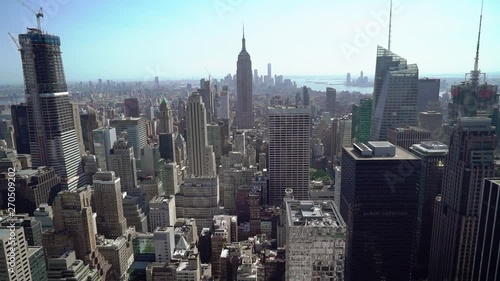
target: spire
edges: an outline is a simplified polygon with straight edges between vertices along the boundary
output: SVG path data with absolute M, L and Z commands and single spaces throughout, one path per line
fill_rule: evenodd
M 390 7 L 389 24 L 388 41 L 388 51 L 390 51 L 391 45 L 391 36 L 392 20 L 392 0 L 390 2 Z
M 475 61 L 474 66 L 474 71 L 473 69 L 471 80 L 476 81 L 479 79 L 479 70 L 478 65 L 479 57 L 480 39 L 481 34 L 482 18 L 483 8 L 484 0 L 482 2 L 481 8 L 480 19 L 479 27 L 477 44 Z
M 243 25 L 243 30 L 242 45 L 242 51 L 246 51 L 245 39 L 244 28 L 244 23 Z

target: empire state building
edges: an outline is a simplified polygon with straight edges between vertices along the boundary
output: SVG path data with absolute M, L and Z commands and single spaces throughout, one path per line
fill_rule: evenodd
M 252 75 L 252 69 L 250 55 L 246 50 L 244 33 L 243 31 L 242 45 L 242 49 L 239 54 L 237 64 L 237 90 L 236 125 L 239 129 L 250 129 L 254 127 L 253 97 L 252 94 L 252 84 L 253 80 Z

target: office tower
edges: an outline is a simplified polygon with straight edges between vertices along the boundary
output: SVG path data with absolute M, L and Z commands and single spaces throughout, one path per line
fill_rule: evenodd
M 310 106 L 310 97 L 308 88 L 305 86 L 303 86 L 302 91 L 302 102 L 304 106 Z
M 233 138 L 234 146 L 233 151 L 239 152 L 243 155 L 246 155 L 246 135 L 244 131 L 236 131 Z
M 60 180 L 53 168 L 45 167 L 40 167 L 36 169 L 28 168 L 16 171 L 16 174 L 14 178 L 15 186 L 15 194 L 16 198 L 15 207 L 16 213 L 27 213 L 32 215 L 39 205 L 45 203 L 51 203 L 57 193 L 60 189 Z M 10 186 L 9 182 L 12 182 L 6 174 L 2 174 L 0 177 L 0 182 L 2 202 L 2 209 L 7 209 L 13 205 L 8 203 L 8 191 Z
M 159 227 L 165 227 L 174 225 L 177 219 L 176 215 L 176 211 L 175 196 L 155 196 L 149 203 L 149 228 L 151 232 L 152 232 Z
M 144 192 L 145 196 L 144 201 L 146 209 L 147 211 L 149 208 L 149 203 L 154 197 L 158 196 L 162 196 L 165 194 L 161 180 L 157 177 L 153 176 L 147 176 L 143 177 L 139 178 L 140 189 Z
M 136 118 L 140 117 L 140 111 L 139 102 L 137 98 L 126 98 L 124 101 L 124 111 L 125 117 L 132 117 Z
M 137 187 L 137 176 L 136 163 L 134 155 L 134 151 L 132 147 L 130 147 L 128 142 L 123 139 L 118 139 L 113 145 L 113 147 L 110 153 L 110 170 L 115 172 L 116 177 L 120 178 L 122 182 L 121 187 L 121 192 L 134 193 Z
M 19 154 L 30 154 L 30 144 L 29 131 L 25 129 L 28 127 L 28 119 L 27 104 L 20 104 L 18 105 L 11 105 L 12 124 L 14 128 L 15 141 L 15 145 L 16 149 Z
M 174 131 L 174 118 L 172 110 L 170 106 L 170 104 L 164 97 L 161 102 L 159 108 L 160 113 L 159 120 L 159 124 L 158 133 L 173 133 Z
M 55 280 L 66 281 L 90 281 L 100 280 L 98 269 L 93 269 L 87 265 L 81 260 L 76 258 L 75 251 L 70 250 L 64 253 L 58 257 L 48 257 L 48 265 L 47 274 L 50 278 L 49 281 Z
M 155 89 L 158 89 L 160 86 L 159 81 L 159 77 L 157 76 L 155 76 L 154 81 Z
M 388 50 L 378 46 L 375 76 L 373 107 L 372 113 L 371 140 L 386 140 L 387 129 L 392 127 L 408 125 L 413 126 L 417 126 L 418 78 L 418 68 L 416 64 L 407 65 L 406 60 Z
M 221 276 L 221 260 L 220 258 L 223 247 L 226 244 L 231 244 L 231 216 L 220 215 L 218 216 L 214 216 L 213 221 L 213 229 L 211 237 L 211 254 L 212 258 L 211 262 L 212 268 L 212 275 L 218 280 Z
M 93 200 L 97 216 L 96 221 L 98 233 L 103 235 L 109 239 L 114 239 L 124 234 L 126 230 L 127 226 L 123 211 L 121 187 L 121 179 L 115 176 L 114 171 L 102 171 L 95 174 L 93 178 Z
M 183 136 L 179 133 L 175 139 L 176 154 L 175 158 L 177 162 L 177 164 L 181 166 L 182 168 L 185 164 L 187 159 L 187 146 Z
M 422 128 L 431 132 L 432 132 L 431 137 L 433 140 L 437 140 L 437 134 L 436 133 L 440 132 L 443 122 L 443 114 L 439 112 L 433 111 L 425 111 L 419 113 L 419 122 L 418 126 Z
M 346 279 L 354 281 L 379 280 L 393 281 L 412 280 L 412 268 L 416 231 L 418 196 L 420 169 L 420 159 L 406 151 L 385 141 L 375 142 L 361 143 L 354 143 L 352 147 L 344 147 L 342 156 L 341 183 L 341 216 L 345 218 L 348 229 L 348 250 L 346 262 Z
M 144 214 L 143 209 L 145 208 L 144 199 L 144 194 L 139 194 L 134 196 L 128 195 L 123 198 L 123 207 L 124 215 L 127 221 L 127 226 L 135 228 L 137 232 L 148 232 L 147 216 Z
M 161 157 L 160 152 L 159 146 L 156 144 L 147 144 L 141 151 L 141 163 L 142 169 L 141 174 L 143 177 L 152 176 L 159 178 L 163 184 L 167 185 L 165 178 L 165 165 L 166 161 Z
M 305 107 L 276 107 L 268 109 L 269 135 L 269 204 L 281 204 L 284 195 L 287 188 L 293 189 L 297 199 L 304 200 L 308 198 L 309 180 L 310 138 L 310 109 Z
M 326 90 L 326 111 L 328 111 L 329 112 L 331 117 L 334 117 L 336 112 L 335 113 L 336 95 L 336 89 L 329 87 L 327 87 Z
M 92 268 L 99 268 L 101 277 L 105 277 L 109 269 L 109 265 L 100 254 L 96 246 L 96 231 L 95 220 L 90 203 L 91 204 L 92 191 L 90 186 L 78 188 L 76 191 L 60 191 L 53 204 L 54 216 L 54 230 L 43 232 L 43 244 L 48 256 L 56 256 L 69 250 L 74 250 L 77 258 L 81 259 L 84 263 Z
M 31 280 L 36 281 L 48 281 L 48 278 L 46 270 L 46 264 L 44 250 L 42 246 L 28 246 L 28 258 L 31 276 Z
M 94 174 L 98 172 L 99 168 L 97 158 L 88 151 L 86 155 L 82 156 L 82 164 L 84 173 L 87 180 L 86 183 L 91 185 L 92 183 Z
M 53 214 L 52 207 L 45 203 L 43 203 L 33 212 L 33 216 L 36 220 L 41 222 L 42 229 L 43 231 L 48 230 L 53 228 Z
M 216 106 L 216 111 L 217 119 L 228 120 L 230 119 L 229 100 L 228 86 L 224 86 L 223 85 L 222 90 L 219 94 L 219 102 Z
M 72 111 L 73 121 L 75 125 L 75 131 L 77 135 L 78 146 L 79 148 L 79 154 L 82 155 L 84 154 L 85 150 L 83 139 L 80 115 L 79 105 L 77 104 L 71 104 L 72 106 Z
M 22 227 L 24 231 L 24 236 L 28 246 L 42 246 L 42 228 L 40 222 L 29 217 L 28 214 L 17 214 L 12 216 L 2 218 L 1 225 L 2 226 Z
M 154 235 L 155 257 L 156 262 L 169 262 L 173 258 L 174 250 L 175 250 L 174 229 L 171 225 L 167 227 L 160 227 L 154 230 Z
M 128 275 L 128 270 L 133 260 L 133 253 L 132 240 L 135 235 L 134 231 L 127 230 L 127 233 L 113 240 L 109 239 L 101 239 L 98 247 L 99 251 L 111 265 L 111 268 L 114 274 L 115 280 L 129 280 Z
M 215 175 L 215 157 L 211 146 L 208 145 L 206 116 L 205 111 L 205 106 L 198 92 L 193 92 L 189 98 L 186 117 L 187 119 L 187 150 L 189 174 L 197 176 L 211 176 Z
M 353 142 L 366 142 L 370 140 L 371 121 L 372 113 L 373 100 L 370 98 L 362 98 L 359 105 L 352 104 L 352 132 L 351 130 L 352 135 L 351 137 Z
M 221 124 L 217 124 L 213 123 L 207 125 L 207 140 L 209 145 L 213 147 L 213 150 L 215 158 L 216 166 L 219 167 L 221 163 L 222 152 L 223 142 L 224 141 L 223 134 L 223 125 Z
M 260 83 L 259 84 L 260 78 L 258 74 L 258 70 L 256 69 L 254 69 L 254 75 L 253 73 L 254 82 L 255 86 L 258 86 Z
M 351 135 L 352 137 L 352 120 L 345 118 L 337 119 L 337 118 L 333 120 L 332 127 L 332 135 L 333 133 L 332 142 L 332 159 L 336 160 L 336 161 L 340 160 L 342 153 L 342 147 L 346 146 L 350 146 L 352 143 Z
M 441 193 L 442 186 L 445 157 L 448 152 L 448 148 L 445 144 L 435 141 L 425 141 L 411 146 L 408 151 L 421 159 L 421 171 L 419 189 L 419 196 L 417 228 L 416 247 L 413 278 L 416 280 L 422 280 L 427 279 L 432 232 L 434 221 L 434 208 L 436 196 Z
M 406 126 L 404 127 L 399 127 L 389 128 L 387 131 L 387 141 L 393 144 L 401 147 L 407 151 L 413 144 L 417 144 L 423 141 L 431 141 L 431 131 L 426 130 L 419 127 L 413 126 Z
M 210 80 L 201 79 L 200 82 L 200 87 L 198 91 L 198 92 L 202 98 L 203 102 L 205 106 L 206 121 L 207 123 L 211 123 L 213 121 L 214 117 L 214 101 L 210 84 Z
M 184 182 L 180 186 L 180 192 L 175 195 L 176 201 L 176 213 L 178 218 L 194 218 L 198 229 L 202 229 L 206 227 L 211 227 L 212 223 L 212 219 L 214 215 L 218 215 L 220 211 L 219 206 L 219 178 L 214 176 L 210 177 L 193 177 L 191 176 L 186 178 Z
M 159 136 L 159 144 L 160 154 L 161 158 L 165 159 L 167 163 L 176 161 L 175 154 L 176 150 L 175 143 L 176 134 L 174 133 L 160 133 Z
M 6 143 L 8 148 L 16 149 L 15 144 L 14 128 L 12 125 L 12 120 L 0 120 L 0 139 L 4 139 Z
M 178 176 L 179 170 L 178 164 L 174 162 L 170 162 L 165 164 L 165 173 L 166 181 L 167 185 L 163 187 L 166 195 L 174 195 L 179 192 Z
M 346 249 L 347 227 L 337 207 L 332 201 L 311 201 L 285 200 L 286 224 L 286 280 L 292 281 L 297 280 L 344 280 L 344 266 Z
M 229 211 L 229 214 L 236 214 L 237 208 L 238 207 L 236 201 L 237 193 L 239 188 L 247 187 L 251 187 L 252 183 L 253 171 L 249 169 L 245 168 L 236 169 L 236 168 L 222 170 L 219 177 L 220 186 L 220 190 L 219 194 L 222 201 L 222 205 Z
M 110 152 L 113 146 L 117 139 L 116 133 L 116 129 L 109 127 L 102 127 L 104 128 L 99 128 L 92 131 L 93 150 L 95 155 L 97 159 L 99 168 L 103 170 L 109 170 L 111 166 L 110 157 Z
M 85 183 L 80 158 L 81 154 L 73 114 L 73 107 L 69 101 L 69 96 L 63 69 L 60 47 L 60 40 L 58 36 L 47 34 L 38 29 L 30 28 L 26 34 L 19 34 L 20 49 L 23 68 L 28 117 L 28 127 L 23 129 L 29 131 L 30 149 L 34 167 L 45 166 L 53 167 L 60 179 L 62 184 L 65 189 L 73 190 Z M 56 124 L 51 120 L 57 120 Z
M 499 237 L 500 231 L 500 225 L 496 220 L 500 215 L 500 183 L 498 178 L 489 178 L 483 180 L 483 189 L 479 203 L 479 215 L 477 237 L 477 242 L 475 246 L 475 251 L 473 268 L 472 281 L 494 281 L 500 279 L 500 257 L 497 255 L 500 248 L 500 241 Z
M 272 66 L 271 63 L 268 63 L 267 66 L 267 75 L 270 79 L 272 78 L 272 74 L 271 67 Z
M 5 226 L 0 226 L 0 272 L 2 272 L 1 280 L 10 281 L 31 281 L 31 274 L 28 257 L 28 249 L 23 228 L 18 226 L 13 227 Z
M 136 159 L 139 163 L 141 150 L 147 143 L 147 137 L 148 139 L 146 119 L 142 118 L 127 118 L 125 119 L 113 119 L 109 121 L 110 127 L 114 127 L 116 130 L 116 136 L 125 138 L 133 149 Z
M 236 126 L 240 129 L 252 129 L 254 126 L 253 97 L 252 86 L 252 74 L 251 59 L 249 54 L 246 49 L 244 33 L 243 31 L 242 45 L 242 49 L 238 55 L 237 66 L 237 85 L 236 89 L 237 93 L 236 120 Z
M 494 176 L 495 165 L 494 160 L 494 152 L 496 145 L 495 127 L 491 126 L 491 119 L 484 117 L 464 117 L 458 119 L 458 123 L 454 128 L 450 140 L 449 152 L 446 156 L 442 190 L 441 195 L 436 198 L 434 224 L 432 236 L 429 269 L 429 280 L 471 280 L 475 244 L 476 246 L 482 179 Z
M 418 80 L 418 95 L 417 112 L 421 112 L 426 111 L 429 103 L 435 102 L 439 102 L 440 79 L 435 79 L 423 78 Z
M 80 114 L 80 122 L 82 133 L 83 143 L 86 151 L 91 151 L 92 155 L 97 153 L 94 151 L 93 140 L 93 131 L 101 127 L 102 125 L 99 119 L 98 113 L 91 107 L 87 107 L 86 111 Z

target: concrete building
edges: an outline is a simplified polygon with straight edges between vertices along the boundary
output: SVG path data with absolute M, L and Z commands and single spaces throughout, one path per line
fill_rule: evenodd
M 15 144 L 15 137 L 14 128 L 12 124 L 12 120 L 7 120 L 4 119 L 0 120 L 0 139 L 2 139 L 6 141 L 7 147 L 12 149 L 16 149 Z
M 400 127 L 390 128 L 387 131 L 387 141 L 393 144 L 401 147 L 407 150 L 414 144 L 418 144 L 424 141 L 431 141 L 431 131 L 426 130 L 422 128 L 414 126 L 408 126 L 404 127 Z
M 334 205 L 333 201 L 309 201 L 285 200 L 286 216 L 286 280 L 311 280 L 315 279 L 326 280 L 344 280 L 344 265 L 346 250 L 347 227 L 339 212 L 338 208 Z
M 178 218 L 194 218 L 198 229 L 208 228 L 212 228 L 212 219 L 214 215 L 218 215 L 220 211 L 219 204 L 220 197 L 219 196 L 219 181 L 218 177 L 187 177 L 180 187 L 180 192 L 176 194 L 176 213 Z
M 165 163 L 165 173 L 167 185 L 164 188 L 165 194 L 168 195 L 174 195 L 179 192 L 179 176 L 180 170 L 179 172 L 179 167 L 176 162 Z
M 252 69 L 250 56 L 246 49 L 246 41 L 243 32 L 242 45 L 242 49 L 238 55 L 236 79 L 237 80 L 236 87 L 237 96 L 236 113 L 236 118 L 235 122 L 237 127 L 240 129 L 250 129 L 254 127 L 253 95 L 253 89 Z
M 430 248 L 431 250 L 429 266 L 429 281 L 446 280 L 471 280 L 476 245 L 478 238 L 477 234 L 480 208 L 480 200 L 483 179 L 493 177 L 495 172 L 494 153 L 496 145 L 495 127 L 491 126 L 491 119 L 484 117 L 464 117 L 459 119 L 453 130 L 450 141 L 449 152 L 446 156 L 441 196 L 436 197 L 435 205 L 434 226 Z
M 83 143 L 85 151 L 89 151 L 93 154 L 97 154 L 94 150 L 93 131 L 101 127 L 103 123 L 99 120 L 99 116 L 98 112 L 89 106 L 85 110 L 81 110 L 79 115 L 81 128 L 82 132 Z M 111 146 L 112 144 L 114 142 L 111 142 Z
M 159 136 L 159 144 L 160 154 L 161 158 L 164 158 L 167 163 L 176 161 L 176 147 L 175 142 L 176 134 L 174 133 L 160 133 Z
M 92 131 L 93 148 L 94 154 L 97 158 L 98 163 L 99 167 L 103 170 L 110 170 L 111 166 L 110 152 L 113 147 L 114 143 L 117 141 L 116 130 L 115 128 L 105 127 L 103 128 L 96 129 Z
M 124 111 L 125 117 L 129 117 L 138 118 L 140 117 L 140 111 L 139 102 L 137 98 L 125 98 L 124 103 Z
M 412 154 L 386 141 L 365 143 L 354 143 L 352 147 L 344 147 L 342 159 L 341 180 L 341 199 L 340 208 L 342 217 L 346 219 L 348 231 L 348 250 L 346 260 L 346 279 L 354 281 L 377 280 L 412 280 L 412 267 L 414 258 L 418 208 L 419 199 L 418 195 L 420 178 L 421 160 Z
M 159 126 L 158 131 L 157 129 L 158 134 L 163 133 L 173 133 L 174 131 L 174 117 L 173 112 L 170 106 L 170 103 L 164 98 L 163 98 L 159 106 L 160 115 L 159 118 Z
M 111 265 L 111 275 L 115 277 L 115 280 L 128 280 L 128 270 L 132 264 L 134 260 L 131 230 L 129 230 L 126 234 L 115 239 L 103 239 L 99 241 L 98 248 L 100 252 Z
M 147 133 L 147 120 L 143 118 L 128 117 L 128 118 L 113 119 L 109 121 L 109 126 L 116 129 L 116 134 L 118 139 L 124 137 L 128 142 L 133 149 L 136 160 L 140 160 L 141 150 L 147 143 L 148 134 Z
M 331 117 L 334 117 L 336 113 L 336 89 L 329 87 L 327 87 L 326 90 L 326 111 L 329 112 Z
M 93 192 L 93 199 L 95 210 L 97 214 L 96 222 L 98 231 L 98 233 L 103 235 L 109 239 L 114 239 L 124 234 L 127 228 L 127 224 L 124 215 L 121 188 L 121 178 L 115 177 L 115 173 L 111 171 L 105 171 L 101 172 L 97 172 L 94 176 L 93 181 L 94 185 Z
M 341 158 L 342 152 L 342 147 L 352 145 L 352 120 L 345 118 L 339 118 L 341 119 L 334 118 L 332 124 L 332 159 L 337 161 Z
M 134 193 L 138 185 L 137 182 L 137 175 L 136 160 L 133 148 L 129 144 L 127 141 L 120 137 L 113 145 L 113 147 L 110 153 L 110 171 L 115 172 L 116 177 L 120 178 L 122 183 L 121 188 L 121 192 L 125 192 Z
M 128 195 L 123 197 L 123 207 L 124 215 L 127 221 L 127 227 L 135 227 L 137 232 L 148 232 L 148 223 L 146 214 L 144 212 L 145 208 L 145 204 L 144 199 L 145 195 L 141 194 L 135 195 Z
M 42 246 L 42 228 L 40 222 L 31 218 L 26 214 L 16 214 L 16 215 L 3 218 L 1 221 L 1 226 L 9 226 L 22 227 L 24 230 L 24 236 L 28 246 Z
M 230 120 L 229 99 L 228 86 L 224 86 L 223 85 L 222 90 L 219 94 L 219 99 L 220 103 L 216 105 L 216 113 L 217 119 L 227 120 L 229 121 Z
M 84 156 L 82 156 L 82 161 L 83 169 L 86 179 L 86 183 L 90 185 L 94 184 L 93 183 L 93 176 L 98 172 L 100 168 L 99 167 L 98 161 L 95 155 L 90 154 L 90 150 L 89 152 L 88 150 Z
M 222 150 L 224 138 L 223 133 L 223 124 L 216 123 L 212 123 L 207 125 L 207 136 L 208 144 L 213 147 L 214 155 L 217 168 L 221 165 Z
M 31 275 L 31 281 L 48 281 L 48 278 L 46 268 L 46 263 L 44 251 L 42 246 L 28 246 L 28 256 L 29 264 Z
M 417 112 L 422 112 L 427 111 L 427 107 L 429 103 L 435 102 L 439 102 L 440 79 L 422 78 L 418 80 L 418 95 Z
M 227 170 L 223 170 L 220 174 L 219 178 L 220 186 L 220 197 L 222 201 L 222 205 L 229 211 L 229 214 L 236 214 L 237 207 L 236 200 L 236 196 L 239 188 L 252 186 L 253 170 L 242 167 L 240 169 L 232 168 Z
M 377 50 L 377 54 L 372 116 L 371 133 L 370 140 L 383 141 L 387 140 L 387 129 L 394 127 L 406 126 L 417 126 L 418 84 L 418 68 L 416 64 L 412 64 L 408 65 L 406 60 L 388 50 L 378 46 Z
M 168 227 L 161 227 L 157 228 L 154 232 L 155 259 L 158 262 L 168 262 L 172 259 L 175 249 L 174 228 L 170 226 Z
M 49 230 L 53 228 L 53 214 L 52 207 L 45 203 L 42 203 L 33 213 L 33 215 L 34 219 L 41 222 L 42 230 L 42 231 Z
M 99 273 L 97 269 L 92 269 L 81 260 L 76 259 L 76 255 L 74 251 L 69 251 L 58 257 L 48 257 L 48 267 L 47 271 L 48 281 L 96 281 L 100 280 Z
M 28 246 L 25 237 L 23 228 L 19 226 L 14 227 L 6 226 L 0 226 L 0 273 L 0 281 L 32 281 L 29 263 Z
M 439 112 L 433 111 L 427 111 L 423 112 L 419 112 L 419 127 L 429 131 L 432 132 L 431 136 L 432 140 L 437 141 L 438 141 L 438 135 L 435 133 L 440 131 L 442 129 L 443 119 L 443 114 Z
M 161 196 L 155 197 L 149 202 L 149 228 L 151 232 L 152 232 L 159 227 L 164 227 L 173 226 L 177 220 L 176 211 L 175 196 Z
M 216 173 L 215 160 L 215 156 L 213 151 L 213 147 L 208 145 L 206 114 L 205 106 L 199 93 L 193 92 L 189 98 L 186 117 L 187 122 L 187 138 L 188 136 L 187 144 L 188 166 L 189 174 L 196 176 L 214 176 Z
M 296 198 L 300 200 L 307 199 L 309 186 L 310 132 L 310 109 L 306 107 L 275 107 L 268 110 L 269 134 L 269 196 L 270 204 L 281 204 L 285 189 L 290 188 L 294 190 Z
M 231 216 L 222 215 L 218 215 L 213 217 L 213 230 L 211 236 L 211 253 L 212 261 L 211 259 L 212 271 L 212 275 L 216 278 L 220 278 L 221 274 L 221 261 L 220 257 L 225 244 L 229 244 L 232 242 L 236 242 L 236 240 L 232 240 L 231 225 L 234 218 Z

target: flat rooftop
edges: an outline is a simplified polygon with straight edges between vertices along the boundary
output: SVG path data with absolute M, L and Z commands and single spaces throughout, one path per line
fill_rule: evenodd
M 352 147 L 344 147 L 349 154 L 355 159 L 361 161 L 385 160 L 418 160 L 420 159 L 416 156 L 405 150 L 401 148 L 396 146 L 396 151 L 395 156 L 389 157 L 371 156 L 373 157 L 364 157 L 357 151 Z
M 346 227 L 345 223 L 333 201 L 329 200 L 322 201 L 320 200 L 305 200 L 301 201 L 297 200 L 286 201 L 286 208 L 288 225 L 295 227 L 330 227 L 335 228 L 342 227 Z

